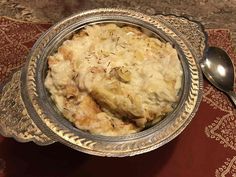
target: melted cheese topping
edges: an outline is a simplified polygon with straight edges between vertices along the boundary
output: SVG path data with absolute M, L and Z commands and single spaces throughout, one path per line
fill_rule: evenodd
M 165 115 L 173 110 L 173 104 L 178 101 L 178 94 L 181 87 L 182 73 L 181 65 L 176 50 L 168 43 L 164 43 L 155 38 L 148 36 L 136 28 L 128 26 L 120 27 L 114 24 L 108 24 L 104 25 L 98 25 L 88 26 L 73 36 L 72 40 L 66 40 L 54 55 L 48 57 L 49 70 L 46 78 L 45 85 L 58 108 L 67 119 L 72 122 L 80 129 L 96 134 L 111 136 L 123 135 L 137 132 L 141 130 L 148 124 L 161 120 Z

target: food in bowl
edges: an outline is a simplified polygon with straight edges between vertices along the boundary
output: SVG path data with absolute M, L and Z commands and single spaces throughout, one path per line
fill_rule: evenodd
M 96 24 L 87 26 L 79 31 L 70 39 L 64 41 L 55 53 L 48 57 L 48 70 L 45 82 L 46 87 L 50 93 L 52 99 L 57 107 L 64 117 L 74 124 L 78 128 L 93 134 L 109 136 L 116 136 L 125 135 L 138 132 L 158 122 L 174 109 L 175 105 L 179 99 L 183 73 L 176 49 L 172 47 L 169 43 L 163 42 L 156 38 L 148 35 L 138 28 L 130 25 L 120 26 L 110 23 L 108 24 Z

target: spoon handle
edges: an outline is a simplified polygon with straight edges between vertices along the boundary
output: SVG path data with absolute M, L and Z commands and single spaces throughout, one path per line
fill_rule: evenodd
M 234 91 L 231 91 L 227 92 L 228 95 L 231 99 L 235 106 L 236 106 L 236 93 Z

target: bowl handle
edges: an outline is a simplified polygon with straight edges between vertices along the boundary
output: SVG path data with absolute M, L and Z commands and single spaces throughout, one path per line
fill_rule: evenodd
M 20 82 L 21 71 L 17 71 L 13 76 L 11 80 L 3 87 L 2 92 L 1 94 L 0 92 L 0 132 L 3 136 L 8 137 L 12 137 L 16 139 L 17 141 L 22 142 L 27 142 L 32 141 L 39 145 L 48 145 L 53 143 L 54 141 L 50 138 L 45 135 L 35 124 L 28 114 L 22 99 L 21 97 Z

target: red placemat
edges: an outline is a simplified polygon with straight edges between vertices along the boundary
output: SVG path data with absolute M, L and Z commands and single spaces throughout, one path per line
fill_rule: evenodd
M 236 176 L 236 113 L 234 108 L 231 103 L 225 95 L 214 88 L 205 80 L 203 100 L 197 113 L 193 120 L 180 136 L 169 143 L 158 149 L 148 153 L 132 157 L 118 158 L 97 157 L 81 153 L 67 147 L 58 143 L 42 147 L 32 143 L 19 143 L 10 138 L 4 138 L 0 136 L 0 177 L 85 177 L 91 177 L 95 176 L 108 177 L 132 176 L 139 177 L 193 177 L 228 176 Z M 30 49 L 39 36 L 51 25 L 47 24 L 35 24 L 17 21 L 4 17 L 0 17 L 0 83 L 5 82 L 10 75 L 23 64 Z M 233 51 L 230 39 L 230 31 L 223 29 L 207 30 L 209 37 L 209 45 L 217 46 L 226 50 L 232 59 L 236 61 L 236 57 Z

